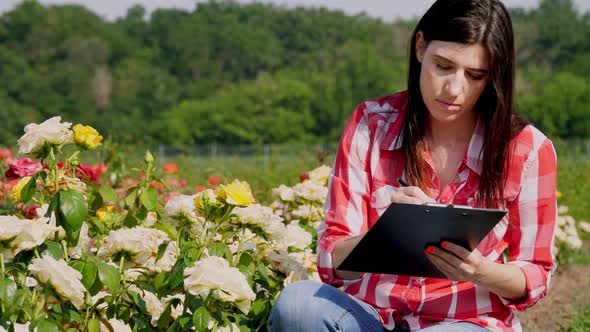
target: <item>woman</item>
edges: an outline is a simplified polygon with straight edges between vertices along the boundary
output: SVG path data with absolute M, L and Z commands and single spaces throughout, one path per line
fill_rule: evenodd
M 329 330 L 334 331 L 520 331 L 521 327 L 515 313 L 532 305 L 546 294 L 554 267 L 552 252 L 556 211 L 556 157 L 552 143 L 540 132 L 514 115 L 514 49 L 512 25 L 508 12 L 499 0 L 437 0 L 417 25 L 411 40 L 408 91 L 366 102 L 357 108 L 344 130 L 330 181 L 325 220 L 318 230 L 318 267 L 323 282 L 303 281 L 287 286 L 277 300 L 269 320 L 270 330 L 307 331 Z M 445 241 L 440 248 L 428 247 L 425 254 L 449 279 L 442 279 L 346 272 L 335 269 L 391 202 L 422 204 L 429 201 L 505 209 L 509 213 L 472 252 Z M 414 186 L 401 187 L 395 182 L 398 176 Z M 387 253 L 377 253 L 386 262 Z

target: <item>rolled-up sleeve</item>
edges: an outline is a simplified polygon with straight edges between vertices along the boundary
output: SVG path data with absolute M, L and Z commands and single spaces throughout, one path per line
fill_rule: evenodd
M 325 213 L 325 220 L 318 228 L 318 245 L 317 249 L 318 261 L 318 271 L 323 282 L 337 286 L 341 286 L 344 281 L 335 277 L 332 259 L 332 253 L 338 240 L 357 235 L 367 229 L 367 222 L 370 182 L 366 169 L 368 154 L 370 147 L 370 131 L 364 105 L 360 105 L 355 111 L 346 126 L 340 141 L 333 169 L 330 175 L 328 185 L 328 196 L 324 207 Z
M 508 208 L 510 219 L 510 225 L 508 235 L 509 264 L 513 264 L 519 267 L 525 275 L 527 295 L 519 300 L 502 298 L 503 303 L 514 310 L 521 311 L 531 306 L 546 295 L 554 268 L 554 255 L 553 250 L 557 211 L 556 192 L 556 154 L 551 141 L 544 137 L 537 147 L 531 152 L 524 165 L 521 180 L 521 188 L 515 199 L 509 203 Z

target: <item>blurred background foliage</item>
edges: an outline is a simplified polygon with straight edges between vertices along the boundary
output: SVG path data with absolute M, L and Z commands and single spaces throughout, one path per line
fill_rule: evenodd
M 356 106 L 363 101 L 404 89 L 406 79 L 407 43 L 416 22 L 409 20 L 390 23 L 362 15 L 352 16 L 326 9 L 291 9 L 258 3 L 244 5 L 229 1 L 216 1 L 196 4 L 193 12 L 174 9 L 160 9 L 149 15 L 140 4 L 130 8 L 125 16 L 110 22 L 79 5 L 43 5 L 35 1 L 27 0 L 0 16 L 0 121 L 0 144 L 12 146 L 28 122 L 40 122 L 54 115 L 61 115 L 65 121 L 88 123 L 116 142 L 176 145 L 207 144 L 336 143 L 344 123 Z M 511 9 L 516 35 L 518 70 L 517 92 L 519 112 L 552 138 L 590 138 L 590 12 L 578 13 L 571 0 L 542 0 L 537 9 Z

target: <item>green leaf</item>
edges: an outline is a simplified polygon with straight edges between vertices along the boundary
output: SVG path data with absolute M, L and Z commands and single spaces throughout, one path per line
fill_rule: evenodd
M 164 222 L 158 222 L 152 226 L 153 228 L 158 229 L 164 232 L 172 239 L 176 239 L 178 235 L 178 231 L 175 227 L 168 223 Z
M 146 304 L 144 300 L 137 292 L 128 290 L 127 293 L 133 301 L 133 302 L 137 307 L 139 309 L 140 313 L 147 313 Z
M 88 213 L 88 203 L 82 194 L 75 190 L 59 191 L 59 211 L 64 221 L 74 232 L 79 230 Z
M 140 199 L 141 201 L 148 211 L 155 211 L 158 206 L 159 201 L 158 198 L 158 193 L 153 188 L 147 189 L 149 190 L 143 191 L 140 195 Z
M 43 318 L 33 322 L 31 325 L 31 329 L 36 331 L 51 332 L 59 332 L 59 328 L 57 324 L 54 322 L 44 318 Z
M 138 187 L 132 187 L 128 189 L 126 193 L 125 202 L 128 207 L 133 207 L 135 203 L 137 196 Z
M 52 257 L 57 260 L 64 258 L 64 255 L 63 246 L 59 243 L 55 241 L 51 240 L 47 240 L 43 243 L 46 247 L 46 249 L 41 253 L 47 252 Z
M 31 178 L 23 187 L 21 190 L 21 201 L 24 203 L 28 202 L 34 195 L 36 191 L 36 180 L 38 176 L 39 172 L 36 172 Z
M 115 190 L 110 187 L 101 187 L 99 190 L 100 195 L 102 196 L 105 201 L 113 202 L 117 202 L 119 198 L 115 191 Z
M 55 212 L 57 207 L 59 203 L 59 195 L 55 195 L 51 200 L 49 203 L 49 205 L 46 213 L 44 217 L 50 218 L 52 212 Z
M 266 266 L 262 263 L 259 263 L 257 267 L 257 271 L 258 271 L 260 275 L 263 280 L 267 280 L 268 278 L 268 274 Z
M 102 197 L 98 192 L 94 192 L 92 193 L 88 193 L 88 201 L 92 211 L 97 211 L 103 206 L 104 202 Z
M 91 260 L 86 261 L 78 261 L 73 264 L 72 267 L 81 273 L 83 277 L 81 281 L 84 286 L 88 289 L 93 285 L 97 276 L 98 270 L 96 263 Z
M 267 304 L 268 300 L 263 298 L 259 298 L 252 303 L 251 311 L 257 316 L 264 312 L 266 309 Z
M 119 270 L 114 267 L 103 262 L 98 262 L 98 275 L 100 280 L 105 286 L 113 291 L 117 291 L 119 287 L 120 277 Z
M 12 280 L 7 278 L 2 278 L 4 279 L 0 279 L 0 299 L 5 306 L 12 306 L 13 303 L 15 298 L 15 294 L 17 289 L 17 287 L 16 283 Z
M 220 242 L 213 242 L 208 245 L 208 251 L 210 255 L 218 256 L 220 257 L 224 257 L 230 261 L 233 259 L 232 254 L 227 244 Z
M 197 309 L 193 315 L 193 323 L 196 330 L 197 331 L 207 331 L 209 322 L 211 320 L 211 316 L 207 310 L 205 306 L 202 306 Z

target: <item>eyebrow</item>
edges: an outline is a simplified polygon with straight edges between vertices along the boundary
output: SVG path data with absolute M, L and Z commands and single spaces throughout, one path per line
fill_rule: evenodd
M 435 53 L 434 57 L 444 61 L 452 64 L 456 64 L 456 63 L 449 59 L 439 55 L 437 55 Z M 478 72 L 482 74 L 487 74 L 488 72 L 489 71 L 485 69 L 473 68 L 468 68 L 468 70 Z

